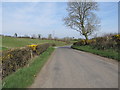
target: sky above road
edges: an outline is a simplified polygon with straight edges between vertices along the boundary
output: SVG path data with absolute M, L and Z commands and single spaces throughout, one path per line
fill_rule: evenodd
M 62 19 L 67 16 L 67 12 L 66 10 L 67 6 L 67 2 L 5 2 L 1 5 L 0 3 L 0 8 L 2 8 L 2 12 L 1 11 L 0 13 L 2 13 L 2 19 L 0 17 L 0 23 L 2 23 L 2 34 L 9 35 L 14 35 L 14 33 L 17 33 L 19 35 L 27 35 L 32 36 L 30 35 L 37 34 L 35 35 L 41 34 L 43 37 L 47 37 L 49 33 L 50 34 L 53 34 L 54 37 L 58 37 L 60 38 L 67 37 L 71 37 L 80 38 L 80 36 L 79 32 L 72 30 L 64 25 L 64 21 L 63 23 Z M 118 3 L 116 2 L 99 2 L 99 11 L 96 12 L 97 16 L 100 18 L 101 22 L 101 27 L 99 31 L 97 32 L 98 34 L 99 35 L 107 33 L 117 33 L 118 31 Z

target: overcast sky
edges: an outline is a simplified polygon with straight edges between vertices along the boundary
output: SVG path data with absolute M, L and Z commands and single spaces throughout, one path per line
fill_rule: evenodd
M 4 2 L 1 7 L 1 4 L 0 6 L 2 9 L 2 19 L 0 19 L 0 23 L 2 23 L 2 33 L 6 35 L 14 35 L 14 33 L 17 33 L 19 35 L 29 35 L 36 34 L 36 35 L 40 34 L 44 37 L 47 37 L 49 33 L 50 34 L 54 34 L 55 37 L 60 37 L 58 38 L 67 37 L 73 37 L 80 38 L 80 34 L 76 31 L 70 29 L 66 27 L 65 26 L 62 20 L 67 14 L 66 8 L 67 6 L 67 2 L 30 2 L 32 3 L 26 2 Z M 98 35 L 100 35 L 106 33 L 113 33 L 118 32 L 118 3 L 116 2 L 99 2 L 99 6 L 100 10 L 96 13 L 97 15 L 101 20 L 101 28 L 98 33 Z

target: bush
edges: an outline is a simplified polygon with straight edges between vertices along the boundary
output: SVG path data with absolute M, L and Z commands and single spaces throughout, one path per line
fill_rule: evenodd
M 103 37 L 99 37 L 88 40 L 81 40 L 79 41 L 74 43 L 73 45 L 80 46 L 90 45 L 91 46 L 94 48 L 101 49 L 101 50 L 110 49 L 110 48 L 115 50 L 119 50 L 117 49 L 120 48 L 120 34 L 116 35 L 108 35 Z
M 86 40 L 83 39 L 79 40 L 79 41 L 74 43 L 73 45 L 79 46 L 90 45 L 95 41 L 93 40 Z
M 19 68 L 25 66 L 28 62 L 28 61 L 31 57 L 31 53 L 29 49 L 30 48 L 22 48 L 18 49 L 12 49 L 4 52 L 3 50 L 2 57 L 2 76 L 3 78 L 7 76 L 13 72 L 14 72 Z
M 120 46 L 120 34 L 112 36 L 113 40 L 116 41 L 118 46 Z
M 24 67 L 27 63 L 28 65 L 29 60 L 36 55 L 38 55 L 44 52 L 50 45 L 51 44 L 45 43 L 47 44 L 35 45 L 30 45 L 23 48 L 12 49 L 5 51 L 3 51 L 2 56 L 2 78 L 3 78 L 14 72 L 21 67 Z
M 37 46 L 36 49 L 36 54 L 38 55 L 42 53 L 46 50 L 47 50 L 47 48 L 52 44 L 45 43 L 47 44 L 42 44 Z
M 54 44 L 53 42 L 52 46 L 56 46 L 55 42 Z
M 80 40 L 80 41 L 73 43 L 74 44 L 72 45 L 81 46 L 86 44 L 85 40 Z
M 103 50 L 112 48 L 113 49 L 118 49 L 117 46 L 118 48 L 117 41 L 112 38 L 114 37 L 108 36 L 106 37 L 101 37 L 95 38 L 96 42 L 91 44 L 92 46 L 93 47 L 98 49 L 102 49 Z

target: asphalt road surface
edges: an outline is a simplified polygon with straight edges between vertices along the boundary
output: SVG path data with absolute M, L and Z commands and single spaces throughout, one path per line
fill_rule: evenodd
M 118 88 L 118 63 L 110 59 L 105 58 L 92 54 L 80 51 L 74 50 L 68 47 L 58 47 L 60 48 L 56 48 L 56 49 L 53 53 L 50 58 L 37 76 L 33 84 L 30 88 Z

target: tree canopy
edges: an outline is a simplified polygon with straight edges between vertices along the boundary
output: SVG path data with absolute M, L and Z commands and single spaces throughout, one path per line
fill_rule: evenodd
M 94 12 L 94 11 L 98 10 L 98 3 L 96 2 L 91 1 L 91 0 L 88 2 L 88 0 L 81 0 L 82 2 L 79 1 L 78 3 L 78 1 L 74 2 L 68 2 L 67 13 L 68 11 L 68 16 L 63 19 L 66 26 L 70 27 L 70 28 L 75 30 L 79 32 L 81 35 L 85 36 L 86 40 L 87 40 L 89 35 L 91 35 L 94 31 L 98 30 L 97 29 L 100 25 L 100 21 Z

